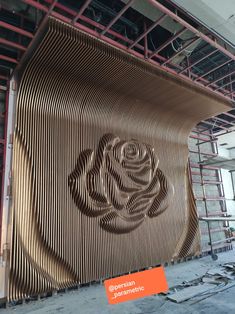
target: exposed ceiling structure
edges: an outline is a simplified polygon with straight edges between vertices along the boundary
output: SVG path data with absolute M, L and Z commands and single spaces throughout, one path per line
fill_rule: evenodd
M 173 2 L 179 6 L 185 11 L 194 19 L 196 19 L 199 23 L 203 25 L 221 39 L 221 44 L 225 42 L 233 48 L 235 48 L 235 0 L 227 0 L 223 1 L 219 0 L 199 0 L 195 1 L 183 0 L 173 0 Z
M 40 27 L 49 15 L 53 16 L 111 44 L 151 63 L 173 74 L 220 95 L 234 103 L 235 99 L 235 54 L 233 37 L 234 33 L 229 27 L 233 20 L 232 12 L 230 17 L 228 12 L 221 12 L 217 1 L 212 15 L 210 9 L 213 1 L 205 0 L 196 1 L 176 0 L 172 1 L 168 0 L 83 0 L 79 1 L 71 0 L 1 0 L 0 25 L 1 32 L 0 39 L 0 85 L 3 90 L 13 71 L 20 63 L 25 53 L 29 49 L 35 38 Z M 235 125 L 235 110 L 229 112 L 201 123 L 201 130 L 216 132 L 223 130 L 227 132 L 228 128 Z M 220 19 L 223 27 L 215 27 L 215 23 Z M 208 25 L 205 25 L 205 17 L 208 17 Z M 206 12 L 201 9 L 209 8 Z M 193 15 L 197 13 L 197 18 Z M 227 19 L 228 23 L 223 22 Z

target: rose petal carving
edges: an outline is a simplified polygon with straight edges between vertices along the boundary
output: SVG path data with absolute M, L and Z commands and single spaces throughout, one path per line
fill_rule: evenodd
M 130 218 L 129 219 L 118 216 L 118 214 L 114 211 L 107 214 L 100 220 L 100 224 L 103 229 L 109 232 L 112 232 L 117 234 L 121 234 L 130 232 L 140 226 L 144 220 L 145 217 L 144 214 L 139 215 L 138 219 L 134 219 L 134 220 Z
M 79 156 L 74 169 L 68 177 L 68 183 L 73 200 L 80 211 L 84 214 L 90 217 L 96 217 L 101 216 L 100 221 L 100 225 L 105 231 L 119 234 L 131 232 L 140 226 L 148 216 L 150 218 L 156 217 L 166 210 L 173 198 L 174 194 L 174 189 L 172 184 L 158 167 L 159 161 L 152 147 L 148 145 L 135 140 L 125 141 L 112 134 L 106 134 L 100 139 L 96 152 L 89 149 L 83 151 Z

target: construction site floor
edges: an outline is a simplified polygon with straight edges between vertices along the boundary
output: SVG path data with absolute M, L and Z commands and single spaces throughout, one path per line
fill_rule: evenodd
M 63 293 L 59 293 L 50 297 L 34 301 L 26 302 L 21 305 L 10 305 L 5 309 L 0 310 L 0 314 L 28 314 L 26 313 L 40 314 L 44 313 L 49 314 L 59 313 L 60 314 L 72 314 L 76 313 L 87 314 L 141 314 L 151 314 L 155 313 L 168 314 L 176 313 L 183 314 L 194 314 L 198 313 L 203 314 L 222 314 L 235 313 L 235 281 L 232 280 L 227 288 L 222 291 L 210 294 L 210 293 L 195 297 L 181 303 L 176 303 L 168 300 L 166 295 L 155 295 L 127 302 L 114 305 L 109 305 L 107 301 L 104 285 L 100 284 L 92 285 Z M 208 256 L 201 258 L 166 267 L 165 271 L 169 287 L 178 287 L 170 290 L 175 292 L 182 283 L 193 282 L 198 279 L 203 277 L 208 271 L 226 263 L 235 263 L 235 248 L 233 250 L 218 254 L 218 260 L 214 261 Z

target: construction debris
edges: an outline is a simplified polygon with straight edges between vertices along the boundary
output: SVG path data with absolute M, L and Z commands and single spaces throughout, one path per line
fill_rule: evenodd
M 200 284 L 200 285 L 188 287 L 183 289 L 182 290 L 172 294 L 172 295 L 166 297 L 170 300 L 174 302 L 180 303 L 190 299 L 198 295 L 210 290 L 214 289 L 214 286 L 210 284 Z
M 235 285 L 235 262 L 229 262 L 231 263 L 226 263 L 217 267 L 212 268 L 206 272 L 204 276 L 190 282 L 184 282 L 180 285 L 171 288 L 166 298 L 174 302 L 180 303 L 197 297 L 202 297 L 198 302 L 201 300 L 211 296 L 212 295 L 218 293 Z

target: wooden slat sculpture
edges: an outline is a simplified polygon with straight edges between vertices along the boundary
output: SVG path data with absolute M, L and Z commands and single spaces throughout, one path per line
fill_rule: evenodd
M 190 130 L 200 120 L 226 110 L 229 104 L 200 88 L 195 87 L 131 56 L 54 19 L 49 19 L 44 38 L 27 64 L 20 82 L 17 104 L 15 132 L 14 136 L 12 233 L 9 298 L 15 299 L 105 278 L 156 265 L 160 263 L 200 252 L 200 244 L 197 215 L 192 193 L 187 180 L 187 162 L 188 154 L 187 141 Z

